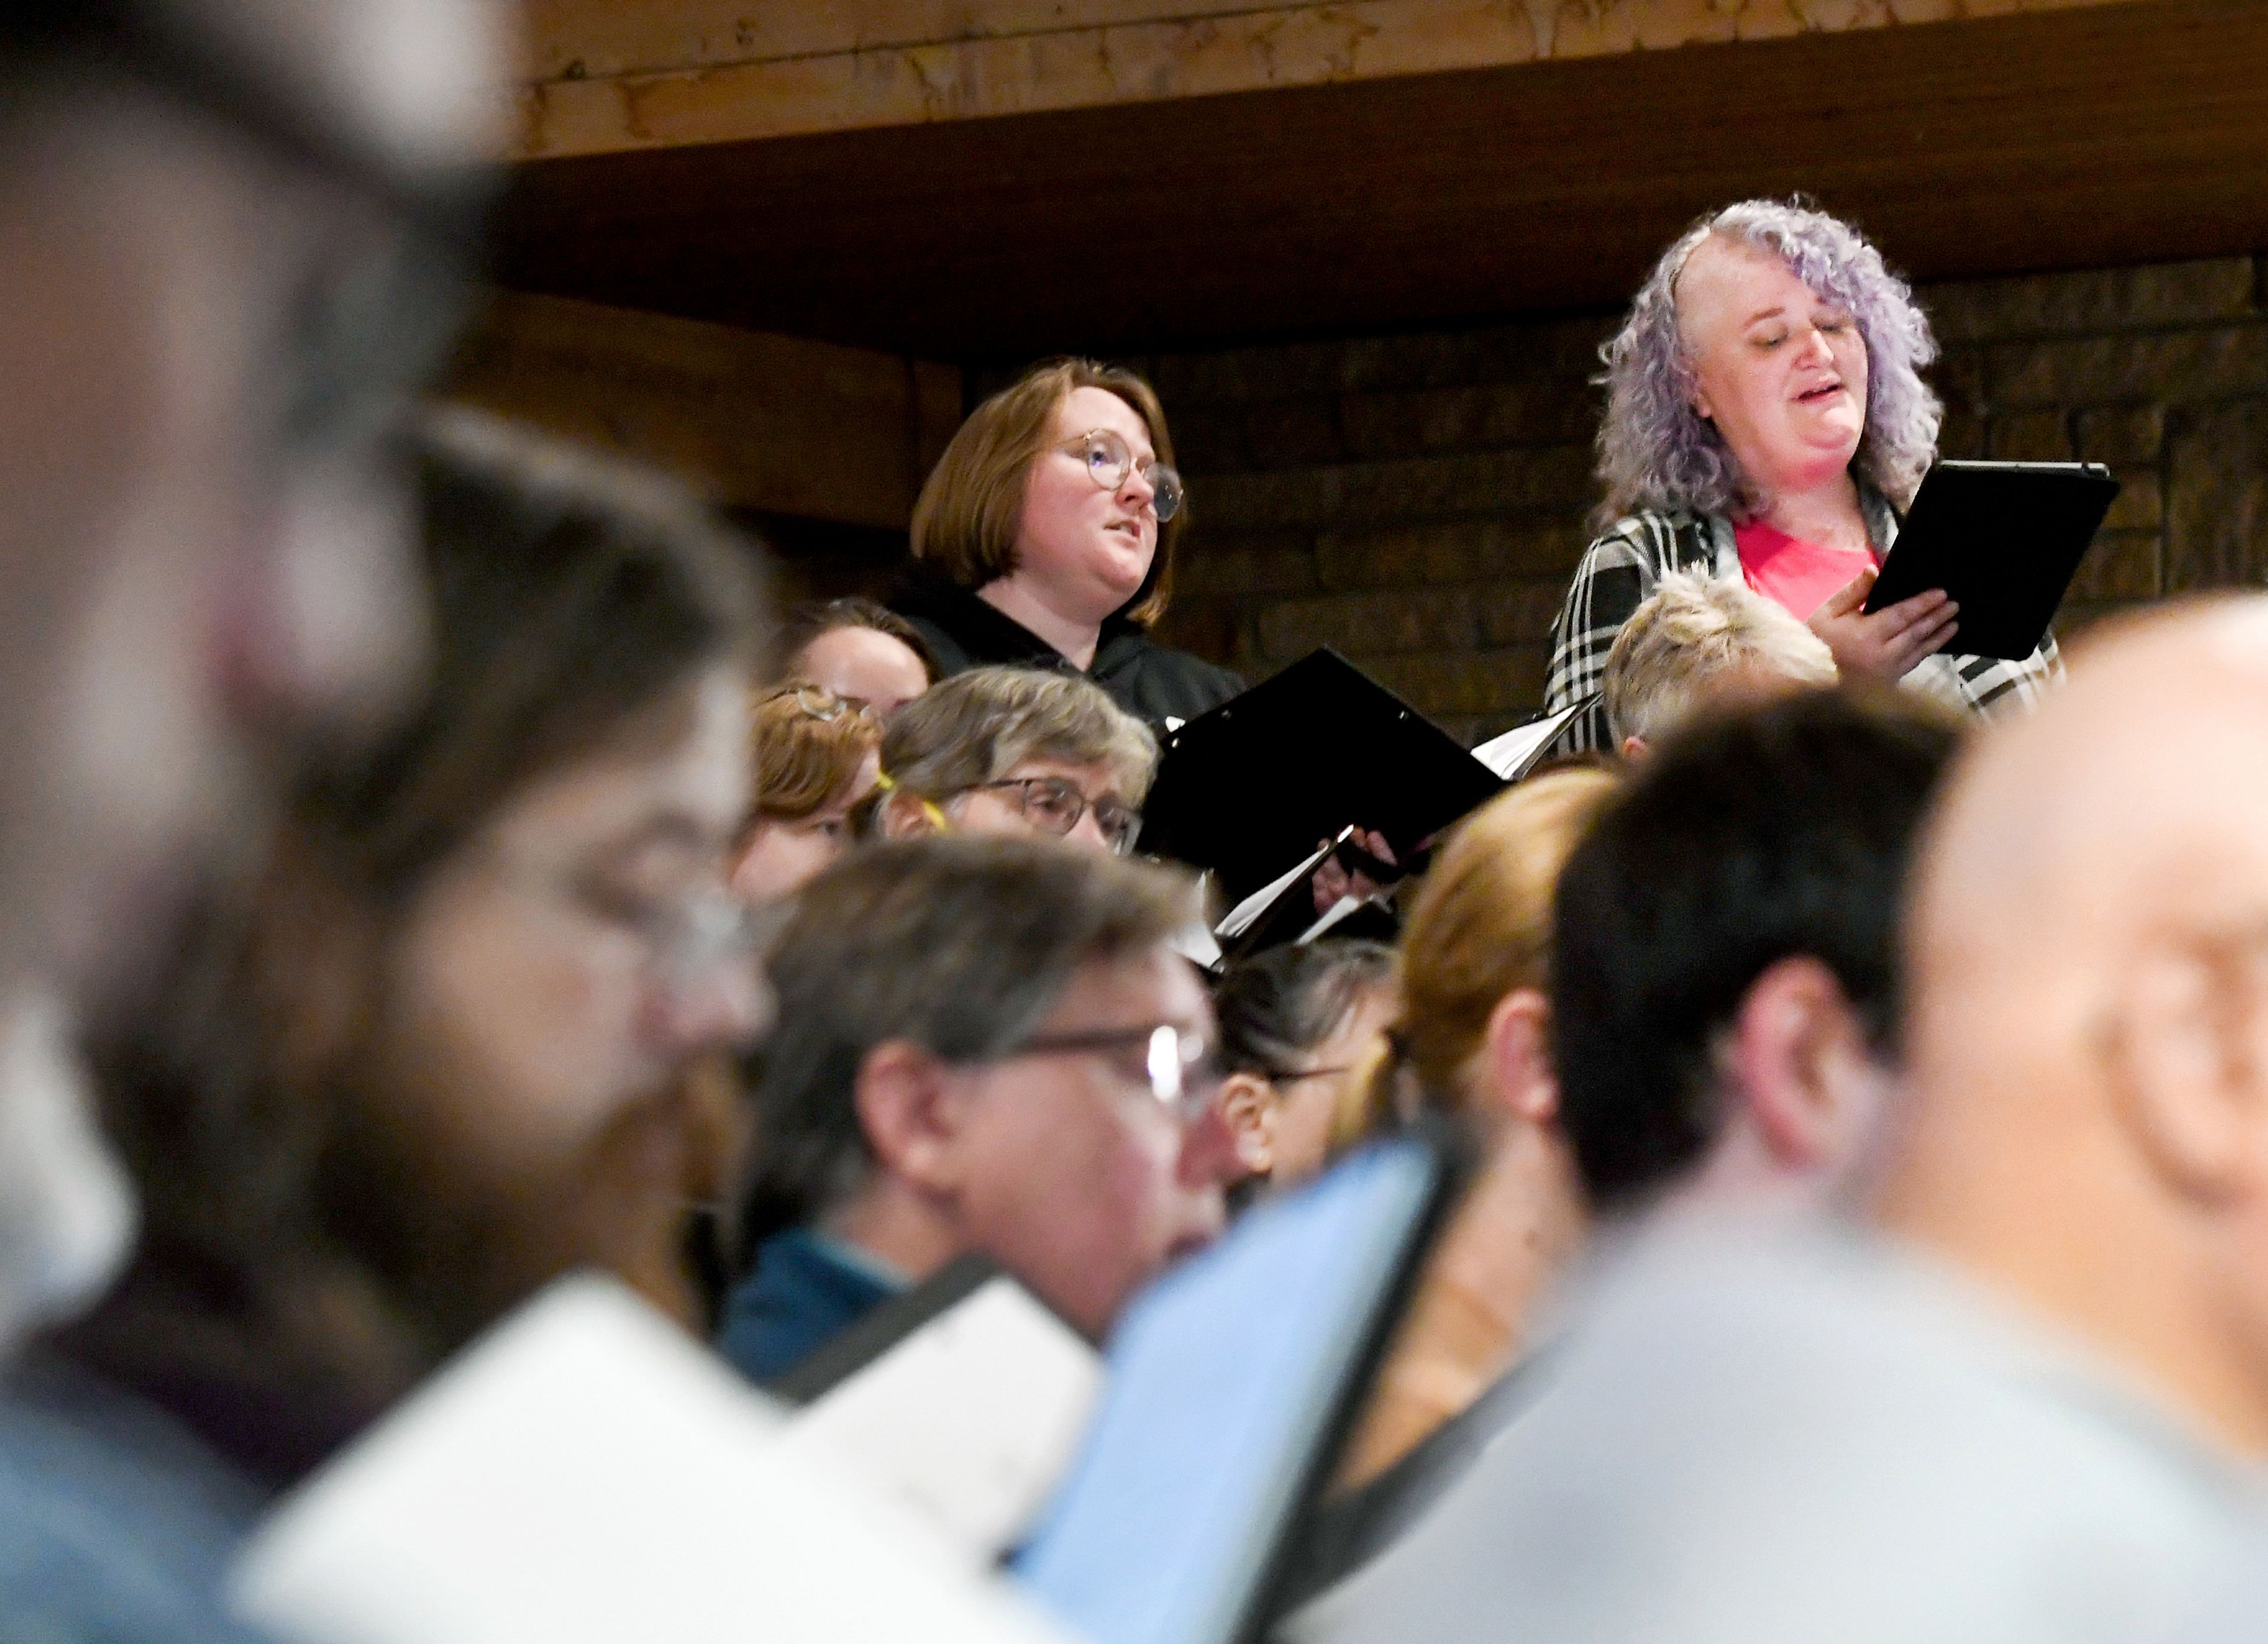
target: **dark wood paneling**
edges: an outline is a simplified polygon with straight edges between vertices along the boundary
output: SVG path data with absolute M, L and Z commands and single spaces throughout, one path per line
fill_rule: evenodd
M 956 361 L 1014 358 L 1071 347 L 1130 351 L 1220 340 L 1416 326 L 1622 299 L 1666 240 L 1697 211 L 1744 195 L 1804 190 L 1861 223 L 1917 276 L 1981 274 L 2228 254 L 2268 246 L 2268 5 L 2248 0 L 2139 0 L 2132 4 L 1113 108 L 532 164 L 506 210 L 500 273 L 512 285 Z

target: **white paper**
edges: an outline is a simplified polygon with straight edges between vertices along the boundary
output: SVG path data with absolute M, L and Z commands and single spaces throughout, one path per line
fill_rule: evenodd
M 1292 883 L 1311 876 L 1324 860 L 1356 830 L 1351 827 L 1342 829 L 1339 835 L 1285 874 L 1248 896 L 1232 909 L 1214 929 L 1221 940 L 1233 940 L 1244 933 Z
M 1294 946 L 1308 944 L 1323 936 L 1359 910 L 1384 901 L 1382 896 L 1361 896 L 1344 895 L 1314 923 L 1295 940 Z
M 1587 703 L 1580 703 L 1531 724 L 1514 728 L 1472 749 L 1473 756 L 1500 778 L 1508 781 L 1515 778 Z
M 584 1277 L 560 1282 L 485 1338 L 286 1501 L 256 1532 L 232 1579 L 231 1602 L 246 1620 L 299 1644 L 612 1644 L 650 1640 L 681 1644 L 1064 1644 L 1060 1632 L 909 1515 L 785 1442 L 777 1409 L 616 1283 Z
M 1019 1543 L 1063 1478 L 1101 1392 L 1103 1363 L 1093 1347 L 1011 1279 L 991 1279 L 833 1388 L 790 1419 L 787 1444 L 821 1463 L 850 1470 L 944 1532 L 976 1563 L 987 1564 Z
M 1199 918 L 1193 921 L 1169 937 L 1167 944 L 1171 949 L 1201 968 L 1209 969 L 1219 964 L 1223 957 L 1223 951 L 1212 931 Z

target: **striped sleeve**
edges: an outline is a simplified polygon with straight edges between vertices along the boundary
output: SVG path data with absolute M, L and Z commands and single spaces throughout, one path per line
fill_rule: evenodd
M 2020 661 L 1970 657 L 1959 658 L 1957 665 L 1963 702 L 1979 714 L 1995 714 L 2033 707 L 2063 675 L 2064 669 L 2056 639 L 2051 631 L 2033 655 Z
M 1584 554 L 1552 629 L 1552 646 L 1545 691 L 1545 711 L 1554 712 L 1600 692 L 1607 658 L 1618 630 L 1652 591 L 1658 579 L 1655 556 L 1648 553 L 1634 532 L 1625 525 L 1594 541 Z M 1568 751 L 1608 750 L 1612 741 L 1602 704 L 1595 704 L 1579 717 L 1560 741 Z

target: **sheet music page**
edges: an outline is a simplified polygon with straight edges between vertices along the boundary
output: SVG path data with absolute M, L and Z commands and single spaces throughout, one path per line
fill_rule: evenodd
M 1314 923 L 1295 940 L 1294 946 L 1306 945 L 1318 940 L 1357 911 L 1366 907 L 1384 902 L 1385 896 L 1361 896 L 1344 895 Z
M 1329 843 L 1275 881 L 1256 890 L 1232 909 L 1215 928 L 1218 938 L 1230 941 L 1243 934 L 1284 892 L 1297 881 L 1309 877 L 1337 846 L 1355 832 L 1351 826 Z
M 297 1644 L 618 1644 L 637 1639 L 686 1644 L 1065 1644 L 1061 1632 L 927 1526 L 854 1478 L 784 1442 L 777 1408 L 617 1282 L 585 1276 L 560 1282 L 482 1340 L 285 1501 L 255 1533 L 232 1578 L 231 1603 L 245 1619 Z
M 785 1441 L 816 1462 L 849 1469 L 946 1533 L 977 1563 L 988 1563 L 1019 1543 L 1068 1468 L 1101 1392 L 1103 1364 L 1093 1347 L 1012 1279 L 996 1277 L 792 1418 Z
M 1500 778 L 1510 780 L 1544 748 L 1586 704 L 1580 703 L 1535 722 L 1513 729 L 1471 749 L 1474 756 Z

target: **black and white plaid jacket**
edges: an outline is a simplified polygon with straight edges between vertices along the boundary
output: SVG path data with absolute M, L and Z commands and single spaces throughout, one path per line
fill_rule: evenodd
M 1619 630 L 1666 573 L 1684 571 L 1712 579 L 1742 577 L 1733 526 L 1721 516 L 1682 512 L 1640 512 L 1619 520 L 1586 550 L 1554 625 L 1544 708 L 1552 712 L 1601 692 L 1607 655 Z M 2032 704 L 2064 671 L 2052 632 L 2036 652 L 2020 662 L 1941 652 L 1925 659 L 1902 682 L 1974 713 Z M 1611 748 L 1603 703 L 1594 703 L 1560 738 L 1557 745 L 1569 751 Z M 1874 539 L 1887 550 L 1896 532 L 1896 517 L 1871 493 L 1864 500 Z

